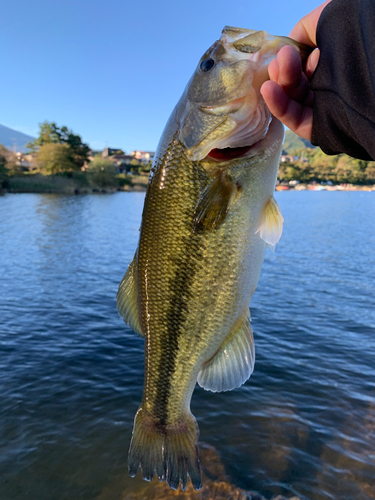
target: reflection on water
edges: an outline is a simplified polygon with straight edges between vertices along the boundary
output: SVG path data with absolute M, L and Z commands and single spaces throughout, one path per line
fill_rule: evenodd
M 65 196 L 24 194 L 0 196 L 0 311 L 1 315 L 0 400 L 0 456 L 1 500 L 125 500 L 148 486 L 139 477 L 133 480 L 127 475 L 126 460 L 133 419 L 141 398 L 143 378 L 143 342 L 120 320 L 115 307 L 116 289 L 136 249 L 144 193 L 118 193 L 114 195 Z M 340 499 L 375 500 L 375 194 L 371 193 L 288 192 L 275 194 L 285 218 L 284 234 L 275 254 L 267 253 L 259 285 L 252 302 L 252 315 L 257 354 L 256 370 L 244 387 L 228 393 L 214 394 L 196 388 L 191 409 L 198 419 L 202 440 L 214 446 L 227 482 L 245 491 L 255 491 L 267 498 L 280 494 L 316 500 Z M 153 498 L 162 498 L 159 489 L 152 492 Z

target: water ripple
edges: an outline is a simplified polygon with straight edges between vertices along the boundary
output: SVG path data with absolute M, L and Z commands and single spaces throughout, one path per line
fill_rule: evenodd
M 143 379 L 143 343 L 117 315 L 115 301 L 117 287 L 136 248 L 144 196 L 141 192 L 99 196 L 7 195 L 0 198 L 0 294 L 1 298 L 0 365 L 0 470 L 2 500 L 72 500 L 93 500 L 121 476 L 127 489 L 133 484 L 126 474 L 126 459 L 134 415 L 141 399 Z M 375 193 L 288 192 L 276 194 L 285 219 L 284 234 L 275 254 L 267 253 L 260 282 L 251 304 L 257 355 L 256 370 L 244 387 L 228 393 L 214 394 L 196 388 L 191 407 L 199 422 L 202 438 L 217 448 L 234 483 L 269 496 L 278 494 L 297 495 L 310 500 L 346 499 L 365 500 L 375 499 L 375 221 Z

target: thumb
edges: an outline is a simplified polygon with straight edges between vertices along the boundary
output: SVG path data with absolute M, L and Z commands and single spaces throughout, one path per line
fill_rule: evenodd
M 290 33 L 289 37 L 297 41 L 305 44 L 311 46 L 316 46 L 316 32 L 317 26 L 320 16 L 322 12 L 326 6 L 332 0 L 327 0 L 319 6 L 301 19 L 294 27 Z

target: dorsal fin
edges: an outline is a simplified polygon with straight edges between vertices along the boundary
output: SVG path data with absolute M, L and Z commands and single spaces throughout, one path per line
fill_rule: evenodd
M 253 336 L 250 321 L 250 313 L 248 312 L 234 327 L 213 358 L 204 365 L 198 375 L 198 384 L 203 388 L 215 392 L 227 391 L 241 386 L 250 376 L 254 369 L 255 357 L 255 352 Z
M 143 337 L 145 336 L 142 331 L 139 319 L 138 296 L 138 289 L 137 256 L 137 252 L 133 260 L 130 264 L 120 284 L 117 294 L 117 308 L 119 313 L 127 324 L 139 335 Z

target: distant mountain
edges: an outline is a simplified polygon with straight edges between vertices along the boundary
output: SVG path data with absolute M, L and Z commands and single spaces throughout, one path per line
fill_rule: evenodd
M 26 144 L 30 141 L 33 141 L 35 138 L 2 125 L 0 125 L 0 144 L 4 145 L 8 149 L 14 151 L 14 148 L 16 148 L 16 152 L 27 152 Z
M 300 138 L 299 136 L 290 130 L 286 130 L 285 137 L 285 141 L 283 147 L 283 154 L 293 154 L 296 150 L 304 148 L 316 148 L 308 140 Z

